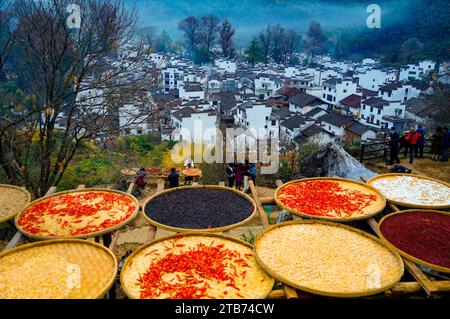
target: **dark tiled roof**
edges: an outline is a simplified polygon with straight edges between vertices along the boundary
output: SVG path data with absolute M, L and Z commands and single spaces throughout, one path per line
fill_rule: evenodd
M 346 130 L 358 136 L 362 136 L 364 134 L 369 131 L 373 131 L 373 129 L 356 121 L 353 121 L 350 125 L 346 127 Z
M 303 136 L 309 138 L 321 133 L 324 130 L 319 126 L 314 124 L 314 125 L 311 126 L 307 128 L 301 132 Z
M 362 97 L 355 94 L 353 94 L 340 101 L 340 103 L 343 105 L 350 106 L 355 108 L 359 108 L 361 105 L 361 103 Z
M 380 97 L 372 97 L 368 99 L 363 101 L 362 100 L 362 104 L 377 108 L 382 108 L 389 105 L 389 102 L 385 100 Z
M 239 105 L 238 108 L 239 109 L 244 111 L 248 108 L 254 107 L 253 106 L 253 101 L 249 101 L 245 102 Z
M 191 107 L 186 107 L 177 111 L 172 114 L 173 116 L 180 120 L 183 118 L 185 118 L 189 117 L 193 114 L 198 113 L 198 111 L 197 111 Z
M 184 87 L 184 90 L 187 92 L 194 92 L 203 91 L 203 89 L 200 83 L 186 83 Z
M 272 112 L 274 114 L 281 120 L 284 120 L 291 116 L 293 114 L 288 110 L 290 109 L 275 107 L 273 107 Z
M 290 130 L 295 130 L 293 129 L 298 128 L 302 125 L 306 124 L 306 121 L 304 116 L 298 115 L 296 115 L 292 117 L 281 123 L 281 125 L 289 129 Z
M 317 108 L 314 108 L 308 112 L 303 115 L 307 118 L 312 118 L 317 115 L 321 113 L 322 112 L 328 113 L 328 112 L 319 107 L 315 107 Z
M 379 90 L 382 92 L 392 93 L 392 91 L 394 91 L 402 87 L 403 85 L 402 83 L 398 82 L 391 82 L 381 87 Z
M 347 125 L 352 122 L 353 118 L 353 116 L 347 116 L 334 112 L 329 113 L 329 114 L 321 116 L 318 120 L 318 121 L 323 122 L 330 124 L 331 124 L 337 127 L 341 127 Z
M 300 93 L 301 92 L 300 89 L 293 87 L 284 87 L 282 88 L 276 92 L 277 94 L 285 96 L 290 96 L 288 97 L 294 96 Z
M 289 102 L 295 105 L 303 107 L 303 106 L 316 105 L 320 105 L 321 103 L 321 101 L 316 97 L 306 93 L 300 93 L 294 96 L 289 99 Z

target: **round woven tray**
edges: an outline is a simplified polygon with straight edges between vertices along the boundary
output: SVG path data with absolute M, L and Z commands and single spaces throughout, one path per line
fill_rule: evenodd
M 446 212 L 430 210 L 405 210 L 407 211 L 402 211 L 390 214 L 382 218 L 378 225 L 378 233 L 381 239 L 386 242 L 387 245 L 398 251 L 400 255 L 411 261 L 415 263 L 437 271 L 446 273 L 450 273 L 450 268 L 444 267 L 438 265 L 432 264 L 421 259 L 413 256 L 409 254 L 397 247 L 386 238 L 381 231 L 381 227 L 384 222 L 393 216 L 402 214 L 406 214 L 412 212 L 428 212 L 440 214 L 445 215 L 450 217 L 450 213 Z
M 428 177 L 417 175 L 410 174 L 395 173 L 385 174 L 377 176 L 371 179 L 367 183 L 372 186 L 374 182 L 381 179 L 392 177 L 405 176 L 414 177 L 420 179 L 428 180 L 436 182 L 441 184 L 449 188 L 450 188 L 450 184 L 440 180 Z M 413 204 L 392 199 L 386 196 L 389 203 L 400 206 L 408 208 L 431 209 L 445 209 L 450 208 L 450 205 L 425 205 Z
M 13 211 L 12 211 L 4 213 L 0 212 L 0 224 L 10 220 L 14 218 L 16 215 L 22 211 L 23 207 L 27 206 L 31 201 L 31 194 L 26 190 L 22 188 L 16 186 L 10 185 L 0 184 L 0 193 L 5 191 L 6 190 L 11 190 L 16 191 L 23 194 L 24 198 L 26 198 L 26 200 L 17 207 L 18 208 Z M 5 200 L 10 200 L 9 198 Z
M 54 240 L 28 244 L 0 254 L 0 299 L 95 299 L 102 298 L 112 286 L 116 278 L 118 265 L 116 258 L 112 252 L 99 244 L 84 240 Z
M 190 168 L 192 169 L 183 169 L 181 172 L 182 175 L 186 177 L 198 177 L 202 175 L 202 171 L 200 169 L 194 168 Z
M 123 192 L 115 190 L 98 188 L 92 188 L 88 189 L 76 190 L 71 190 L 57 193 L 47 196 L 41 198 L 31 203 L 26 207 L 15 217 L 15 225 L 18 230 L 26 236 L 34 240 L 42 240 L 65 239 L 82 239 L 100 236 L 114 231 L 119 229 L 123 227 L 135 219 L 139 213 L 139 201 L 135 197 L 130 194 Z M 92 192 L 113 193 L 122 195 L 127 197 L 131 199 L 135 205 L 135 210 L 131 216 L 126 220 L 119 224 L 101 231 L 86 234 L 77 236 L 69 236 L 51 237 L 29 233 L 22 228 L 18 223 L 22 214 L 29 208 L 38 203 L 49 198 L 54 198 L 66 194 L 70 194 L 85 193 L 88 192 Z
M 385 208 L 387 203 L 385 197 L 375 188 L 364 183 L 362 183 L 351 180 L 339 178 L 329 178 L 326 177 L 322 178 L 311 178 L 299 180 L 292 181 L 285 184 L 281 186 L 276 190 L 275 195 L 275 200 L 278 206 L 283 209 L 289 212 L 298 216 L 311 219 L 315 219 L 327 221 L 342 222 L 351 222 L 355 221 L 368 219 L 382 212 Z M 355 185 L 355 189 L 362 191 L 370 192 L 371 194 L 375 195 L 379 198 L 376 203 L 372 204 L 364 209 L 367 211 L 365 214 L 352 217 L 348 218 L 337 218 L 321 216 L 310 215 L 305 213 L 300 212 L 287 206 L 282 203 L 278 197 L 279 192 L 285 187 L 289 185 L 309 181 L 333 181 L 343 183 L 347 185 Z
M 304 220 L 300 221 L 293 221 L 271 226 L 259 234 L 255 242 L 254 251 L 259 264 L 266 272 L 275 278 L 288 285 L 303 291 L 318 295 L 341 298 L 349 298 L 369 296 L 381 293 L 395 286 L 400 280 L 404 272 L 404 266 L 401 258 L 397 252 L 378 238 L 358 229 L 341 224 L 315 220 Z M 300 283 L 303 277 L 295 281 L 288 279 L 276 269 L 274 265 L 266 264 L 263 260 L 268 256 L 272 256 L 277 248 L 274 244 L 271 244 L 270 251 L 260 251 L 261 243 L 262 239 L 273 231 L 290 225 L 323 225 L 341 228 L 358 234 L 378 244 L 388 252 L 391 253 L 396 265 L 395 274 L 392 280 L 383 284 L 379 287 L 350 292 L 348 291 L 337 292 L 330 289 L 326 291 L 303 285 Z M 294 262 L 294 257 L 291 252 L 293 248 L 289 248 L 279 247 L 283 250 L 280 253 L 286 258 L 287 263 Z M 319 277 L 319 281 L 326 277 L 326 275 L 320 275 L 320 270 L 314 268 L 309 272 L 308 276 L 314 276 L 310 278 L 315 278 Z M 289 246 L 290 238 L 296 235 L 290 234 L 286 227 L 283 231 L 283 238 L 280 238 Z M 324 259 L 327 256 L 320 253 L 321 246 L 316 252 L 318 261 L 325 262 Z M 342 271 L 342 276 L 354 276 L 354 273 Z M 294 266 L 291 271 L 295 275 L 300 276 Z M 333 285 L 336 277 L 334 277 L 326 286 Z M 339 249 L 331 251 L 325 250 L 328 254 L 335 252 L 339 252 Z M 335 267 L 343 267 L 339 262 Z
M 141 213 L 145 220 L 154 226 L 174 232 L 180 233 L 185 232 L 192 232 L 209 233 L 222 232 L 230 230 L 241 226 L 246 224 L 252 220 L 257 214 L 257 209 L 255 201 L 251 197 L 244 193 L 238 191 L 234 189 L 222 186 L 209 185 L 205 186 L 200 185 L 198 186 L 185 186 L 166 190 L 158 193 L 154 195 L 147 199 L 143 206 Z M 215 189 L 221 189 L 229 191 L 234 193 L 246 199 L 252 204 L 253 208 L 253 213 L 249 217 L 242 221 L 238 223 L 226 226 L 216 228 L 204 229 L 195 229 L 181 228 L 173 227 L 168 225 L 162 224 L 152 219 L 146 215 L 145 209 L 148 203 L 154 199 L 165 194 L 182 190 L 191 189 L 200 189 L 198 188 Z
M 150 255 L 154 252 L 156 248 L 162 249 L 160 257 L 164 255 L 164 244 L 168 244 L 178 238 L 177 242 L 186 245 L 182 248 L 174 248 L 168 251 L 168 253 L 178 252 L 189 247 L 190 244 L 194 246 L 201 241 L 208 243 L 212 242 L 216 243 L 225 244 L 225 248 L 229 248 L 238 251 L 243 257 L 246 253 L 253 255 L 247 263 L 253 267 L 240 268 L 236 265 L 238 272 L 242 270 L 246 271 L 246 276 L 237 282 L 237 286 L 240 290 L 236 292 L 243 296 L 238 296 L 233 298 L 263 299 L 267 297 L 272 290 L 275 280 L 265 273 L 259 266 L 256 260 L 253 254 L 253 246 L 249 244 L 229 236 L 219 234 L 201 233 L 185 233 L 156 240 L 140 248 L 129 257 L 124 265 L 120 276 L 122 287 L 125 292 L 130 299 L 140 299 L 139 287 L 135 286 L 136 281 L 143 272 L 148 268 L 149 264 L 152 259 Z M 211 287 L 207 293 L 221 299 L 233 299 L 231 294 L 221 297 L 224 288 L 210 283 Z

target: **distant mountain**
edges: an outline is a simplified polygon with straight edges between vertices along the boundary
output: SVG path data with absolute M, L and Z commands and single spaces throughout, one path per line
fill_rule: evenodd
M 269 24 L 280 24 L 285 27 L 292 28 L 304 35 L 311 21 L 318 21 L 331 38 L 327 46 L 330 52 L 342 57 L 349 57 L 361 55 L 371 55 L 380 57 L 391 63 L 400 62 L 400 49 L 404 42 L 415 37 L 422 46 L 420 52 L 415 54 L 415 57 L 437 56 L 442 60 L 449 59 L 450 37 L 450 1 L 434 0 L 380 0 L 376 1 L 356 0 L 228 0 L 124 0 L 126 4 L 137 8 L 142 26 L 156 26 L 160 31 L 167 30 L 174 40 L 181 36 L 176 26 L 180 20 L 191 15 L 198 17 L 209 14 L 229 19 L 236 29 L 235 42 L 237 46 L 245 46 L 252 36 Z M 382 29 L 369 29 L 366 24 L 368 16 L 367 7 L 371 3 L 377 3 L 381 8 Z

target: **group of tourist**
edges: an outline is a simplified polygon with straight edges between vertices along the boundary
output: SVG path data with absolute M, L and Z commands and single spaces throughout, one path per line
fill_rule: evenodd
M 426 143 L 426 139 L 427 135 L 422 125 L 419 125 L 417 129 L 413 127 L 408 132 L 398 133 L 395 127 L 392 126 L 389 137 L 390 159 L 390 165 L 399 164 L 401 163 L 398 155 L 403 151 L 404 159 L 409 155 L 409 160 L 410 164 L 413 164 L 415 158 L 424 158 L 424 150 Z M 431 143 L 432 160 L 436 161 L 440 160 L 448 163 L 448 151 L 450 144 L 450 136 L 447 128 L 438 127 L 431 137 Z
M 227 164 L 226 169 L 226 174 L 228 181 L 228 187 L 232 188 L 236 187 L 237 190 L 241 191 L 243 186 L 243 192 L 248 192 L 250 187 L 249 182 L 250 180 L 256 183 L 257 172 L 257 168 L 256 164 L 251 164 L 247 159 L 244 164 L 240 163 L 231 163 Z

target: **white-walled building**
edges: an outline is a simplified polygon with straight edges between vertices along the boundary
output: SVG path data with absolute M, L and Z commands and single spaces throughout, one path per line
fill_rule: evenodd
M 274 96 L 277 91 L 283 87 L 284 82 L 277 76 L 272 75 L 264 73 L 260 73 L 255 79 L 254 84 L 255 82 L 255 95 L 259 97 L 260 96 L 265 100 L 270 98 Z
M 362 88 L 374 91 L 376 91 L 382 86 L 387 83 L 392 82 L 397 80 L 398 74 L 398 70 L 384 69 L 371 69 L 356 75 L 358 79 L 359 83 L 358 83 Z
M 401 67 L 400 71 L 399 80 L 402 81 L 417 80 L 421 80 L 427 76 L 435 69 L 436 64 L 434 61 L 428 60 L 424 60 L 426 61 L 420 61 L 419 63 L 415 64 L 409 64 Z
M 195 99 L 201 100 L 205 99 L 205 93 L 203 87 L 200 83 L 194 82 L 185 82 L 181 85 L 180 86 L 179 91 L 179 95 L 180 99 L 187 101 L 189 101 Z
M 422 91 L 412 85 L 408 84 L 404 84 L 400 82 L 392 82 L 383 86 L 379 90 L 379 97 L 381 97 L 387 101 L 396 101 L 405 102 L 410 99 L 418 97 Z
M 324 103 L 318 98 L 314 96 L 310 95 L 306 93 L 299 93 L 289 99 L 289 110 L 290 112 L 295 113 L 305 114 L 314 109 L 319 107 L 320 108 L 326 108 L 326 104 Z
M 169 93 L 170 90 L 177 89 L 179 90 L 180 88 L 183 84 L 183 71 L 181 68 L 175 67 L 168 67 L 163 69 L 162 70 L 162 76 L 164 93 Z
M 406 106 L 399 101 L 387 101 L 380 97 L 372 97 L 368 99 L 363 101 L 362 100 L 361 115 L 359 121 L 363 124 L 374 127 L 378 129 L 384 129 L 389 127 L 392 122 L 389 118 L 393 118 L 400 119 L 405 118 L 406 114 Z
M 216 141 L 215 140 L 217 136 L 218 124 L 217 116 L 207 111 L 199 111 L 190 107 L 186 107 L 172 113 L 171 115 L 172 123 L 177 132 L 176 136 L 173 137 L 174 140 L 179 141 L 208 142 Z
M 328 104 L 336 106 L 339 105 L 339 102 L 349 96 L 357 93 L 357 84 L 355 80 L 346 78 L 347 79 L 343 79 L 333 78 L 328 80 L 323 83 L 322 92 L 322 100 Z
M 319 118 L 318 120 L 321 124 L 321 126 L 325 131 L 334 135 L 337 140 L 344 140 L 346 135 L 345 129 L 348 125 L 352 123 L 354 117 L 350 116 L 346 116 L 335 112 L 330 112 L 330 113 Z
M 236 124 L 246 129 L 254 129 L 260 134 L 260 132 L 265 132 L 265 136 L 269 137 L 274 136 L 278 137 L 280 132 L 280 118 L 273 116 L 273 107 L 263 104 L 257 103 L 253 101 L 247 101 L 237 106 L 235 117 L 235 124 Z
M 236 73 L 237 67 L 237 63 L 233 61 L 221 59 L 217 59 L 219 60 L 215 60 L 215 66 L 216 66 L 218 70 L 216 71 L 219 73 Z
M 147 115 L 143 110 L 142 106 L 140 106 L 133 104 L 125 104 L 119 108 L 119 128 L 122 135 L 141 135 L 148 133 Z
M 298 135 L 299 136 L 302 130 L 314 124 L 316 122 L 312 119 L 308 119 L 302 115 L 298 114 L 289 118 L 281 123 L 280 132 L 280 136 L 281 140 L 290 145 Z

